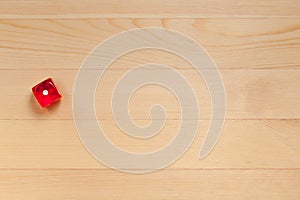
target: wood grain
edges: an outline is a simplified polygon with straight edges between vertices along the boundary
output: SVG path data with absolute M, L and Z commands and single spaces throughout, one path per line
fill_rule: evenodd
M 114 0 L 107 1 L 59 0 L 46 1 L 38 0 L 0 0 L 0 186 L 0 199 L 81 199 L 265 199 L 300 199 L 300 131 L 300 1 L 294 0 L 251 0 L 190 0 L 143 1 L 133 0 L 126 1 Z M 205 48 L 220 70 L 223 79 L 227 97 L 227 116 L 222 134 L 216 146 L 209 156 L 202 160 L 198 158 L 200 148 L 210 123 L 211 109 L 210 97 L 203 79 L 185 60 L 170 53 L 157 50 L 141 50 L 124 55 L 111 65 L 98 85 L 95 101 L 98 120 L 105 133 L 113 144 L 130 152 L 142 153 L 157 150 L 170 142 L 180 126 L 179 105 L 175 97 L 165 89 L 154 85 L 143 87 L 135 93 L 130 101 L 130 112 L 135 123 L 145 127 L 150 121 L 148 114 L 150 105 L 159 103 L 165 106 L 168 116 L 165 126 L 159 134 L 147 140 L 136 139 L 128 136 L 117 127 L 111 113 L 110 100 L 112 89 L 123 73 L 137 65 L 152 62 L 168 65 L 186 77 L 195 91 L 201 111 L 199 119 L 189 119 L 189 122 L 199 121 L 197 136 L 185 154 L 170 166 L 154 173 L 139 175 L 126 174 L 111 170 L 93 158 L 86 150 L 78 137 L 72 117 L 72 91 L 77 71 L 84 59 L 95 46 L 112 35 L 134 28 L 161 27 L 176 30 L 192 38 Z M 63 95 L 62 101 L 47 109 L 41 109 L 34 100 L 30 90 L 32 86 L 47 77 L 53 77 Z M 99 70 L 103 70 L 103 66 L 99 66 Z
M 1 198 L 14 200 L 17 199 L 72 199 L 76 200 L 83 199 L 97 199 L 101 198 L 114 199 L 200 199 L 260 199 L 283 199 L 298 200 L 300 195 L 299 184 L 300 170 L 261 170 L 255 171 L 225 170 L 195 170 L 175 171 L 164 170 L 156 173 L 139 176 L 120 173 L 110 170 L 58 170 L 25 170 L 16 171 L 6 170 L 0 170 Z
M 299 1 L 295 0 L 287 0 L 283 1 L 267 0 L 263 1 L 255 0 L 250 1 L 244 0 L 193 0 L 189 1 L 179 0 L 166 0 L 162 1 L 158 0 L 147 1 L 131 0 L 125 2 L 118 0 L 92 0 L 88 1 L 80 0 L 57 0 L 49 1 L 35 0 L 25 1 L 27 2 L 16 0 L 2 0 L 0 8 L 0 18 L 73 18 L 91 18 L 98 17 L 113 18 L 128 17 L 141 18 L 172 17 L 183 18 L 216 17 L 220 18 L 237 17 L 255 17 L 259 18 L 264 17 L 299 17 L 300 9 Z
M 226 120 L 224 129 L 220 139 L 211 154 L 203 160 L 199 159 L 198 155 L 209 125 L 210 120 L 200 120 L 197 135 L 193 143 L 186 153 L 177 161 L 167 168 L 170 169 L 182 170 L 189 169 L 221 169 L 300 169 L 300 159 L 298 155 L 300 150 L 299 144 L 300 140 L 299 130 L 300 126 L 300 120 Z M 81 143 L 77 134 L 73 121 L 67 120 L 47 120 L 43 121 L 23 120 L 0 120 L 0 139 L 1 143 L 0 152 L 0 169 L 104 169 L 108 168 L 95 160 L 85 149 Z M 141 153 L 150 152 L 161 148 L 171 142 L 178 130 L 180 124 L 180 120 L 168 120 L 166 125 L 158 135 L 150 139 L 144 140 L 133 138 L 128 136 L 118 128 L 114 122 L 110 120 L 101 120 L 99 122 L 104 132 L 108 138 L 114 145 L 131 152 Z M 135 120 L 139 124 L 146 124 L 149 120 Z
M 300 70 L 222 70 L 221 72 L 226 90 L 227 100 L 227 119 L 300 119 L 300 92 L 298 87 L 300 83 Z M 0 119 L 27 119 L 38 120 L 45 119 L 49 120 L 68 119 L 72 119 L 72 100 L 73 86 L 76 76 L 76 71 L 64 70 L 1 70 L 0 77 L 0 86 L 3 95 L 1 99 L 4 103 L 0 104 Z M 133 119 L 149 119 L 148 110 L 153 104 L 161 104 L 165 107 L 169 119 L 180 119 L 180 104 L 172 93 L 162 87 L 149 84 L 150 86 L 141 88 L 135 93 L 130 100 L 130 112 Z M 127 70 L 109 70 L 106 71 L 97 88 L 95 100 L 96 110 L 99 119 L 113 120 L 112 115 L 111 103 L 112 91 L 117 82 Z M 63 100 L 59 103 L 47 111 L 41 109 L 34 99 L 31 93 L 31 87 L 48 76 L 54 78 L 63 95 Z M 187 78 L 193 89 L 198 100 L 198 104 L 200 109 L 200 119 L 209 119 L 211 113 L 210 96 L 204 82 L 199 74 L 193 70 L 179 70 L 178 72 Z
M 205 48 L 220 69 L 298 69 L 300 66 L 300 21 L 297 19 L 255 19 L 77 19 L 75 20 L 1 20 L 0 27 L 0 69 L 78 69 L 84 59 L 94 47 L 107 38 L 120 32 L 134 28 L 147 27 L 162 27 L 176 30 L 194 39 Z M 185 70 L 188 66 L 181 60 L 169 54 L 156 51 L 147 51 L 145 50 L 127 55 L 115 69 L 119 69 L 125 66 L 132 66 L 139 62 L 162 62 Z

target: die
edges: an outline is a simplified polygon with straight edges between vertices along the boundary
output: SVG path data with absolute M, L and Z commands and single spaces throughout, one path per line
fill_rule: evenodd
M 62 96 L 55 85 L 52 79 L 50 78 L 49 78 L 34 86 L 32 89 L 32 91 L 36 99 L 40 105 L 43 108 L 48 106 L 52 104 L 61 99 Z

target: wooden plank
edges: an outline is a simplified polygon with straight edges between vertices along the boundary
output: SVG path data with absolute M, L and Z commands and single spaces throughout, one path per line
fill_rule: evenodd
M 206 49 L 220 69 L 230 69 L 234 68 L 241 69 L 299 69 L 300 58 L 299 54 L 300 50 L 300 19 L 180 19 L 71 19 L 69 20 L 0 20 L 0 69 L 78 69 L 81 63 L 84 59 L 94 47 L 104 40 L 113 35 L 133 28 L 144 27 L 162 27 L 176 30 L 193 38 Z M 126 55 L 115 69 L 118 69 L 141 62 L 152 62 L 165 63 L 177 68 L 182 69 L 191 68 L 181 59 L 177 58 L 173 55 L 156 50 L 146 50 L 136 52 Z M 115 51 L 113 47 L 111 51 Z
M 216 0 L 212 1 L 206 0 L 194 0 L 190 1 L 178 0 L 172 0 L 158 1 L 160 0 L 144 1 L 132 0 L 124 2 L 117 0 L 108 0 L 104 1 L 94 0 L 87 1 L 81 0 L 58 0 L 52 1 L 32 0 L 24 2 L 17 0 L 2 0 L 0 8 L 0 18 L 80 18 L 103 17 L 107 17 L 111 18 L 118 17 L 138 17 L 142 18 L 149 17 L 169 17 L 188 18 L 211 17 L 225 18 L 232 17 L 253 17 L 259 18 L 264 17 L 299 17 L 300 9 L 299 1 L 295 0 L 276 1 L 272 0 L 267 0 L 263 1 L 255 0 L 250 1 L 246 0 Z
M 210 122 L 209 120 L 200 120 L 197 136 L 189 149 L 181 158 L 167 168 L 170 169 L 277 169 L 296 168 L 300 169 L 300 160 L 299 156 L 300 148 L 299 144 L 300 140 L 299 130 L 300 126 L 300 120 L 226 120 L 222 134 L 217 144 L 209 156 L 202 160 L 199 159 L 199 151 Z M 73 121 L 65 120 L 46 120 L 42 121 L 10 120 L 6 121 L 0 120 L 0 169 L 106 169 L 107 167 L 96 161 L 85 149 L 81 143 L 77 134 Z M 143 140 L 130 137 L 121 132 L 113 121 L 99 121 L 104 132 L 113 144 L 121 148 L 131 152 L 141 153 L 150 152 L 161 148 L 168 144 L 175 136 L 179 127 L 180 121 L 176 120 L 168 120 L 166 124 L 158 135 L 152 138 Z M 149 120 L 137 120 L 136 123 L 142 125 L 149 123 Z
M 3 199 L 49 199 L 49 194 L 51 194 L 51 199 L 88 199 L 92 200 L 97 199 L 197 199 L 272 199 L 276 200 L 283 199 L 298 200 L 300 196 L 300 170 L 274 170 L 268 171 L 260 170 L 256 171 L 216 170 L 209 171 L 205 170 L 188 170 L 178 170 L 172 171 L 164 170 L 156 173 L 143 175 L 130 175 L 109 170 L 58 170 L 23 170 L 19 171 L 9 170 L 0 170 L 0 186 L 1 190 L 0 197 Z
M 300 98 L 298 86 L 300 85 L 300 70 L 222 70 L 221 73 L 224 83 L 227 99 L 227 119 L 300 119 Z M 30 119 L 39 120 L 43 119 L 58 120 L 72 119 L 72 105 L 73 85 L 76 75 L 76 70 L 1 70 L 0 77 L 0 88 L 2 92 L 0 107 L 0 119 Z M 139 90 L 133 94 L 129 102 L 129 109 L 133 119 L 149 119 L 148 111 L 151 106 L 155 104 L 162 104 L 165 108 L 169 119 L 180 119 L 181 112 L 179 102 L 171 92 L 161 86 L 151 85 L 139 89 Z M 95 102 L 97 115 L 99 119 L 113 120 L 111 105 L 111 98 L 113 89 L 120 78 L 127 70 L 109 70 L 106 71 L 97 88 Z M 47 110 L 41 109 L 35 100 L 30 88 L 43 79 L 48 77 L 53 77 L 61 91 L 63 95 L 63 100 Z M 200 119 L 210 119 L 211 111 L 210 95 L 202 78 L 195 70 L 177 70 L 188 80 L 195 92 L 200 110 Z M 124 93 L 121 90 L 119 94 Z M 186 105 L 183 109 L 187 109 Z
M 188 199 L 300 199 L 300 134 L 300 95 L 299 91 L 300 71 L 300 1 L 294 0 L 279 1 L 275 0 L 258 1 L 238 0 L 194 0 L 190 1 L 178 0 L 127 1 L 113 0 L 108 1 L 58 0 L 51 1 L 33 0 L 0 0 L 0 88 L 1 92 L 0 109 L 0 199 Z M 137 124 L 144 126 L 149 123 L 148 109 L 154 103 L 162 103 L 167 110 L 168 119 L 160 134 L 147 140 L 141 140 L 127 136 L 117 127 L 112 117 L 109 98 L 113 87 L 123 73 L 136 65 L 151 62 L 169 65 L 187 78 L 197 95 L 201 111 L 197 136 L 188 151 L 177 161 L 165 169 L 157 172 L 143 175 L 132 175 L 111 170 L 94 159 L 86 150 L 79 140 L 72 117 L 72 91 L 76 73 L 81 63 L 91 50 L 102 41 L 114 34 L 134 28 L 142 27 L 162 27 L 176 30 L 193 38 L 206 49 L 220 69 L 225 85 L 228 100 L 227 119 L 220 139 L 211 154 L 203 160 L 198 159 L 199 151 L 210 122 L 211 107 L 208 92 L 202 79 L 187 62 L 171 54 L 157 50 L 144 50 L 131 53 L 118 59 L 105 74 L 97 89 L 96 102 L 97 117 L 106 135 L 115 145 L 128 151 L 140 153 L 158 150 L 173 139 L 180 124 L 179 108 L 178 103 L 172 94 L 157 86 L 147 86 L 136 92 L 130 102 L 131 115 Z M 58 85 L 64 96 L 61 102 L 46 110 L 40 109 L 32 96 L 30 89 L 36 83 L 46 77 L 53 77 Z

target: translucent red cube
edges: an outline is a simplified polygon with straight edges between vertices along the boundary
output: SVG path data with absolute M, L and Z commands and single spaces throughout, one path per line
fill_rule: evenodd
M 52 79 L 50 78 L 49 78 L 45 80 L 33 87 L 32 90 L 33 93 L 38 102 L 43 108 L 48 106 L 54 103 L 60 99 L 61 99 L 62 96 L 55 85 Z

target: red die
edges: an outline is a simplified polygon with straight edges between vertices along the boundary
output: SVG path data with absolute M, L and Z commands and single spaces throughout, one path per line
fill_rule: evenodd
M 50 105 L 59 100 L 62 96 L 59 92 L 51 78 L 49 78 L 38 84 L 32 88 L 32 91 L 38 102 L 43 108 Z

